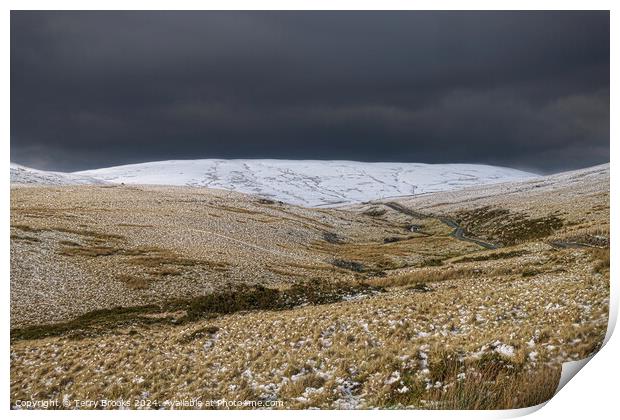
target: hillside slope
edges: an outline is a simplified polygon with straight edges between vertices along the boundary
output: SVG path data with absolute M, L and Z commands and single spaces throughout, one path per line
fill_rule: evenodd
M 508 245 L 550 235 L 564 242 L 609 246 L 609 218 L 610 164 L 603 164 L 588 168 L 520 181 L 468 188 L 452 193 L 432 194 L 423 196 L 403 198 L 396 200 L 399 204 L 416 209 L 421 212 L 439 215 L 448 215 L 476 236 L 498 241 L 504 245 Z
M 106 181 L 85 175 L 81 175 L 61 172 L 46 171 L 34 169 L 13 163 L 10 163 L 10 180 L 11 184 L 35 185 L 78 185 L 101 184 L 107 184 Z
M 118 400 L 148 400 L 147 408 L 173 408 L 173 402 L 183 399 L 282 402 L 285 408 L 362 408 L 487 409 L 516 408 L 539 404 L 552 396 L 558 383 L 562 363 L 589 357 L 601 347 L 609 317 L 609 168 L 604 166 L 532 180 L 338 208 L 304 208 L 246 194 L 203 188 L 121 185 L 12 187 L 11 200 L 11 402 L 32 399 Z M 483 237 L 499 247 L 491 250 L 464 237 Z

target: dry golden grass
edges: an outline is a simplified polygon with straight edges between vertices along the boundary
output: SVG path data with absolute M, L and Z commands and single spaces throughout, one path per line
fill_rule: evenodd
M 126 284 L 128 288 L 135 290 L 139 290 L 148 288 L 149 280 L 145 278 L 136 276 L 135 275 L 121 274 L 119 276 L 119 280 Z
M 25 235 L 11 234 L 10 237 L 11 240 L 17 241 L 36 242 L 40 242 L 39 238 L 33 236 Z
M 112 255 L 117 253 L 121 250 L 118 248 L 107 246 L 66 246 L 59 249 L 59 254 L 66 256 L 83 256 L 90 257 L 107 256 Z
M 178 269 L 174 268 L 166 267 L 158 267 L 158 268 L 151 270 L 148 271 L 148 274 L 154 276 L 177 276 L 182 274 L 182 271 Z
M 594 269 L 596 272 L 601 273 L 606 271 L 609 272 L 610 264 L 610 252 L 609 248 L 596 248 L 591 250 L 592 257 L 595 260 Z
M 284 401 L 284 408 L 386 408 L 405 407 L 430 409 L 453 408 L 516 408 L 540 403 L 550 397 L 556 387 L 560 363 L 589 356 L 602 344 L 607 320 L 608 278 L 603 274 L 591 276 L 596 261 L 590 249 L 569 249 L 519 257 L 421 269 L 410 282 L 436 280 L 428 294 L 398 286 L 382 293 L 353 295 L 352 300 L 280 310 L 244 311 L 222 316 L 195 317 L 187 323 L 170 324 L 170 319 L 187 317 L 188 312 L 167 308 L 147 314 L 150 324 L 123 324 L 72 340 L 65 336 L 13 341 L 11 369 L 12 398 L 26 398 L 29 394 L 49 399 L 67 392 L 84 399 L 107 397 L 139 398 L 146 392 L 150 398 L 162 400 L 189 395 L 205 399 L 278 399 Z M 524 278 L 520 270 L 525 261 L 541 261 L 542 274 Z M 62 355 L 62 370 L 49 369 L 50 350 Z M 550 269 L 560 262 L 569 270 L 556 274 Z M 93 348 L 113 348 L 115 352 L 92 352 Z
M 429 396 L 429 401 L 436 401 L 436 404 L 431 408 L 451 410 L 494 410 L 522 408 L 538 405 L 551 399 L 555 393 L 560 379 L 561 370 L 560 366 L 552 367 L 547 366 L 529 371 L 514 373 L 509 373 L 496 366 L 485 366 L 479 369 L 474 368 L 463 379 L 455 381 L 453 386 L 440 390 L 435 389 Z M 458 373 L 453 371 L 453 378 L 457 378 Z
M 385 243 L 383 238 L 376 242 L 350 243 L 335 244 L 325 241 L 317 241 L 312 244 L 313 249 L 332 257 L 333 260 L 347 261 L 362 265 L 368 270 L 393 270 L 416 266 L 440 265 L 442 260 L 480 249 L 477 245 L 453 239 L 447 236 L 430 236 L 423 235 L 410 239 Z
M 61 198 L 50 203 L 47 190 L 18 190 L 12 197 L 12 318 L 40 321 L 13 328 L 11 347 L 11 401 L 36 398 L 109 399 L 147 398 L 161 402 L 181 398 L 282 400 L 285 408 L 348 408 L 494 409 L 531 406 L 549 399 L 557 385 L 560 363 L 585 358 L 600 348 L 607 327 L 609 288 L 609 249 L 588 248 L 555 249 L 546 242 L 558 234 L 563 238 L 588 233 L 598 237 L 595 224 L 607 212 L 605 196 L 584 198 L 591 213 L 579 221 L 575 208 L 562 215 L 547 202 L 503 203 L 533 221 L 553 214 L 568 221 L 554 233 L 507 250 L 483 251 L 479 246 L 450 237 L 451 228 L 431 217 L 422 221 L 430 236 L 407 232 L 406 225 L 421 222 L 373 204 L 371 210 L 305 209 L 199 189 L 77 188 L 54 190 Z M 58 276 L 61 293 L 51 291 L 29 271 L 36 256 L 39 279 Z M 36 305 L 20 296 L 29 288 L 46 291 Z M 66 307 L 73 310 L 47 323 L 46 313 L 56 314 Z M 458 193 L 451 193 L 437 209 L 443 210 Z M 531 216 L 523 205 L 536 207 Z
M 445 267 L 436 269 L 420 269 L 413 271 L 392 276 L 374 278 L 368 281 L 369 284 L 385 287 L 404 286 L 413 285 L 421 283 L 431 283 L 467 277 L 477 274 L 476 269 L 470 268 L 464 268 L 460 267 L 456 268 Z

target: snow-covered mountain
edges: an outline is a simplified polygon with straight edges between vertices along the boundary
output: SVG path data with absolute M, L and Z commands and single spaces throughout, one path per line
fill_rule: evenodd
M 204 159 L 200 160 L 177 160 L 143 163 L 76 172 L 71 176 L 85 176 L 116 183 L 197 186 L 224 189 L 258 195 L 294 204 L 309 206 L 338 205 L 384 198 L 458 189 L 469 186 L 527 179 L 536 176 L 530 173 L 508 168 L 484 165 L 466 164 L 375 163 L 348 161 L 274 160 L 233 160 Z
M 541 202 L 556 203 L 570 202 L 563 207 L 578 208 L 591 205 L 590 198 L 600 194 L 609 195 L 610 163 L 600 165 L 517 181 L 497 184 L 489 184 L 463 189 L 454 194 L 427 195 L 412 197 L 406 197 L 396 200 L 400 203 L 423 212 L 426 208 L 430 212 L 437 212 L 447 214 L 458 212 L 468 208 L 474 209 L 489 206 L 514 209 L 526 208 L 528 213 L 543 216 L 548 214 L 548 209 L 540 204 Z M 577 214 L 581 214 L 591 209 L 578 210 Z
M 16 184 L 60 185 L 98 184 L 106 184 L 106 181 L 94 178 L 89 176 L 67 173 L 38 170 L 13 163 L 10 163 L 10 182 Z

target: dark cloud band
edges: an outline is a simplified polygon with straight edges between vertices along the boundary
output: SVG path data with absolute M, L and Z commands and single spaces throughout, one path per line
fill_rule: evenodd
M 547 172 L 609 161 L 609 14 L 605 12 L 11 12 L 11 158 L 19 163 L 47 169 L 74 170 L 149 160 L 216 157 L 227 158 L 260 157 L 439 162 L 470 162 L 498 164 Z

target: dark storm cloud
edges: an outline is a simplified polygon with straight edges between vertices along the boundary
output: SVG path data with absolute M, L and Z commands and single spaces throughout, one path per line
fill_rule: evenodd
M 137 12 L 13 12 L 11 16 L 11 160 L 45 169 L 74 170 L 152 160 L 188 158 L 305 158 L 377 161 L 470 162 L 507 165 L 545 172 L 591 165 L 609 160 L 609 13 L 603 12 Z

